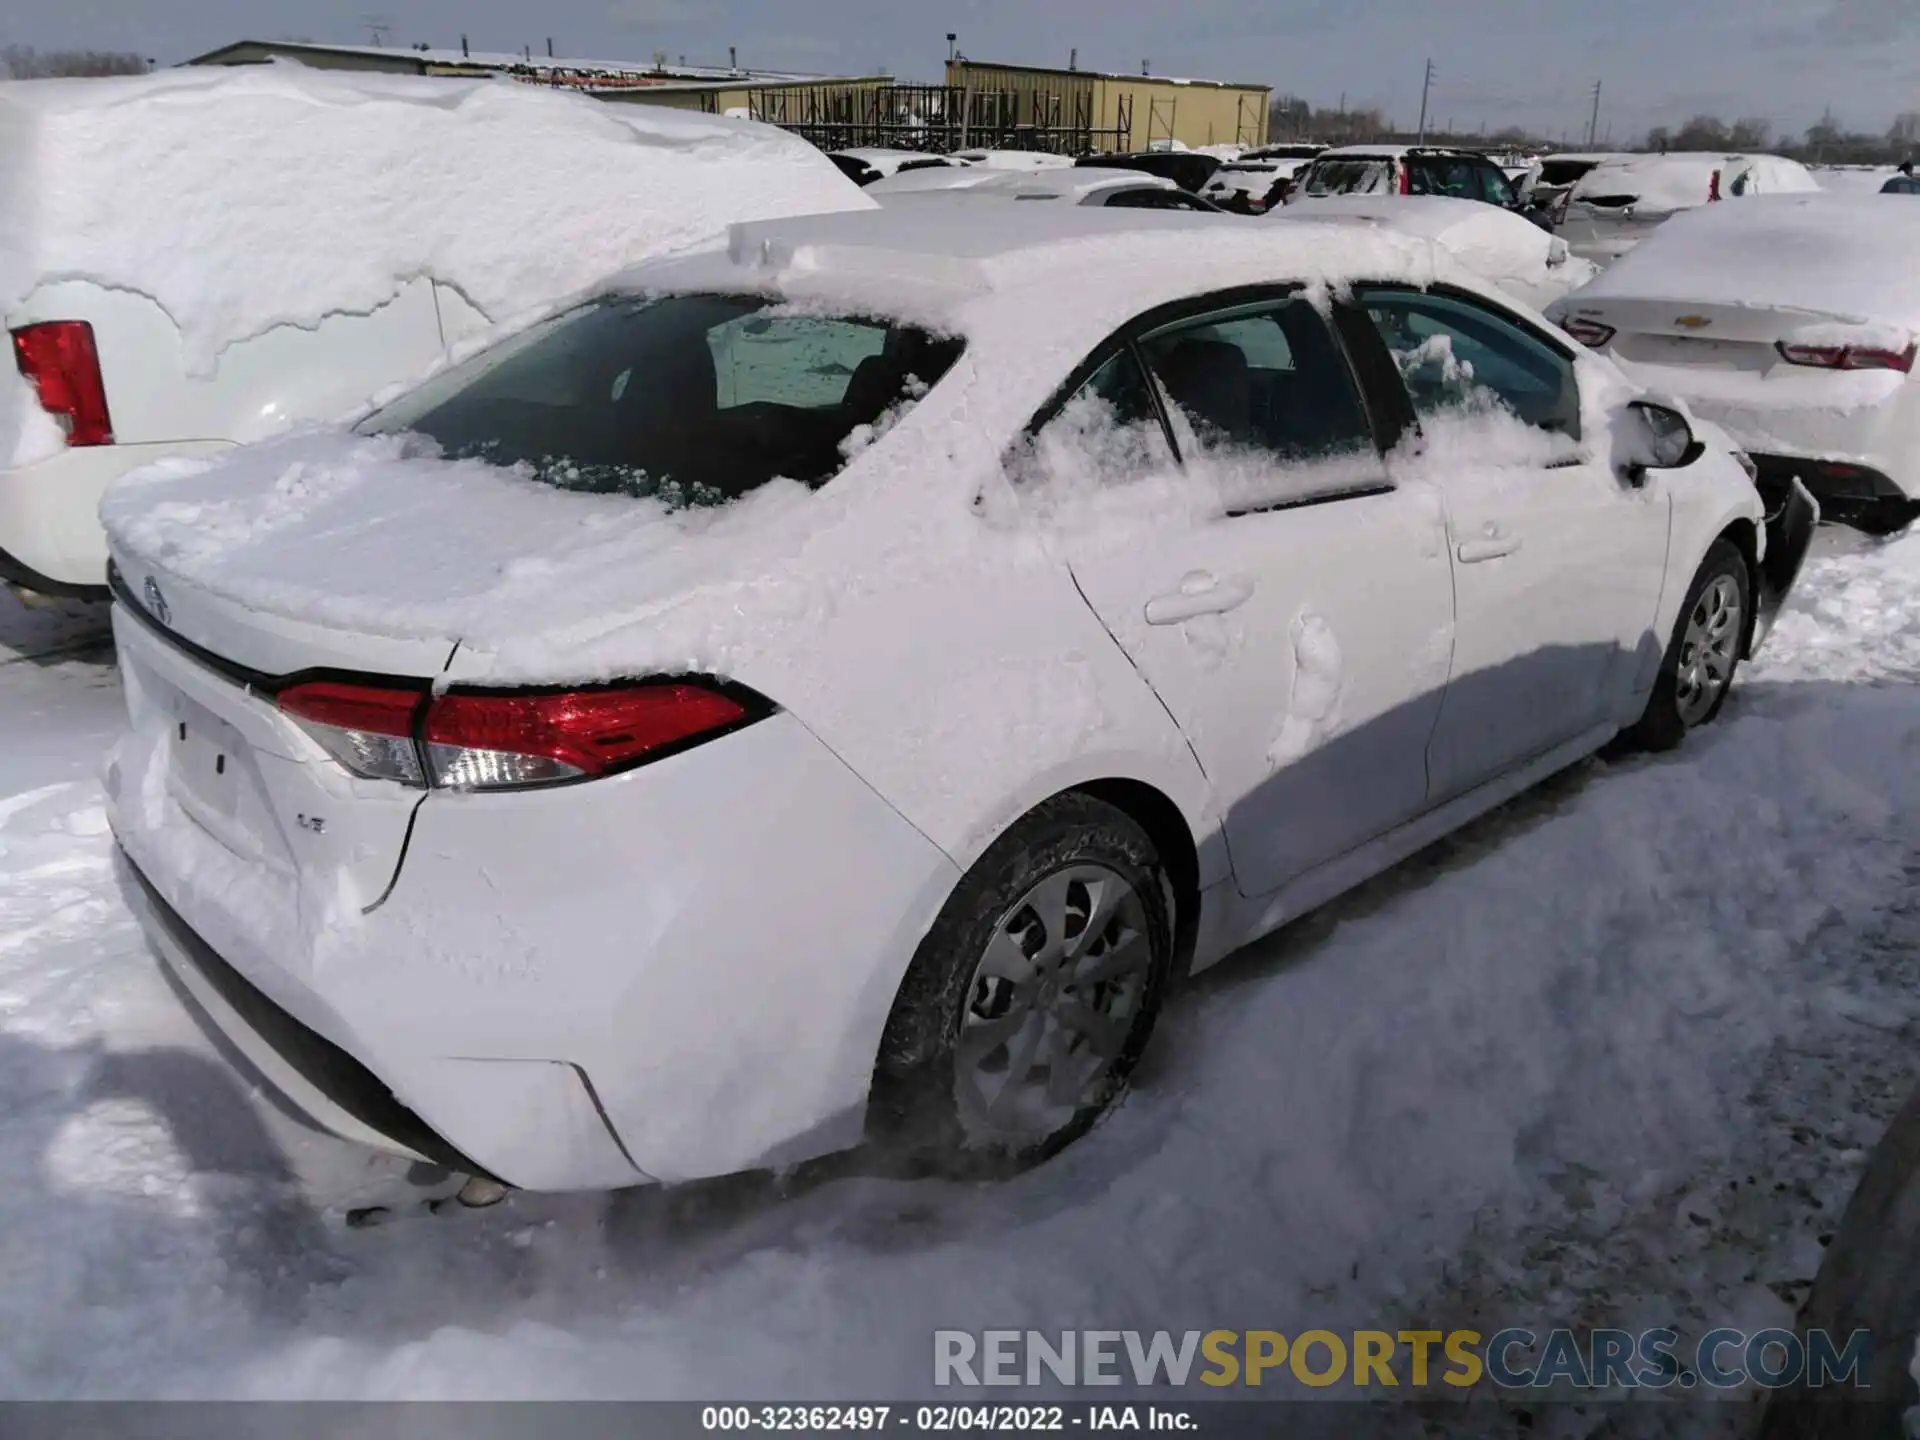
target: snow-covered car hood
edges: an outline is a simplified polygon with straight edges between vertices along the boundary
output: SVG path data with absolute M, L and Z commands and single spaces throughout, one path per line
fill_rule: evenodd
M 1270 213 L 1277 219 L 1337 221 L 1378 226 L 1431 241 L 1456 262 L 1538 309 L 1590 280 L 1599 272 L 1590 262 L 1571 256 L 1563 242 L 1518 215 L 1485 203 L 1440 196 L 1342 195 L 1302 198 Z

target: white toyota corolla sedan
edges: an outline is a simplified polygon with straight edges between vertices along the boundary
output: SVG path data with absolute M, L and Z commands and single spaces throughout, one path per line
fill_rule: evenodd
M 1405 235 L 1054 207 L 939 206 L 738 227 L 722 247 L 626 273 L 604 295 L 441 374 L 346 435 L 314 433 L 140 473 L 105 501 L 131 725 L 105 775 L 113 824 L 160 955 L 231 1042 L 321 1125 L 521 1188 L 596 1188 L 708 1176 L 876 1142 L 969 1174 L 1031 1163 L 1081 1135 L 1120 1096 L 1168 988 L 1631 729 L 1657 747 L 1712 719 L 1800 564 L 1813 513 L 1801 495 L 1768 522 L 1738 452 Z

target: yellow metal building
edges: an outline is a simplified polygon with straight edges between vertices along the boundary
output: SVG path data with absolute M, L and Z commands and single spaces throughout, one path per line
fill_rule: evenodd
M 947 62 L 947 86 L 972 94 L 971 111 L 979 114 L 984 96 L 1004 97 L 986 107 L 996 112 L 1011 109 L 1008 123 L 1038 131 L 1089 131 L 1093 150 L 1111 153 L 1169 147 L 1171 141 L 1193 148 L 1216 144 L 1260 145 L 1266 142 L 1271 86 L 1158 76 L 987 63 L 960 57 Z

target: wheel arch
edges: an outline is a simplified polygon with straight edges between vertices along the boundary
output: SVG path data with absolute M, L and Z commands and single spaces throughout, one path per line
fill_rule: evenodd
M 1175 976 L 1183 976 L 1191 963 L 1199 926 L 1201 882 L 1199 848 L 1185 815 L 1171 798 L 1151 784 L 1133 779 L 1115 777 L 1086 781 L 1070 789 L 1088 795 L 1124 812 L 1147 833 L 1161 857 L 1174 892 Z
M 1758 523 L 1749 518 L 1741 517 L 1731 521 L 1715 537 L 1715 541 L 1726 540 L 1738 550 L 1745 564 L 1749 581 L 1747 610 L 1742 619 L 1743 630 L 1740 651 L 1741 658 L 1751 658 L 1762 582 L 1760 563 L 1761 552 Z

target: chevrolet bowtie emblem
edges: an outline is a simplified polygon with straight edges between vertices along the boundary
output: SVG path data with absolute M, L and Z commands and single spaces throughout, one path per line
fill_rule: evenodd
M 1712 322 L 1708 317 L 1697 315 L 1684 315 L 1676 318 L 1674 324 L 1689 329 L 1698 329 L 1708 327 Z

